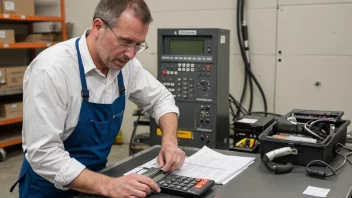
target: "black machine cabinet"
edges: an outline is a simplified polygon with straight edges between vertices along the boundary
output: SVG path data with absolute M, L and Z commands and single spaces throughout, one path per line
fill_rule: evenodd
M 228 99 L 229 91 L 229 30 L 219 29 L 158 29 L 158 79 L 173 95 L 180 112 L 178 137 L 180 146 L 190 146 L 199 148 L 205 145 L 211 148 L 225 149 L 229 149 L 229 103 Z M 152 118 L 150 132 L 151 145 L 161 144 L 161 132 L 154 120 Z

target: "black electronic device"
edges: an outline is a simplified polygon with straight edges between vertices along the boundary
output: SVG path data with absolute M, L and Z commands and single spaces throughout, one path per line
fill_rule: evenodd
M 178 145 L 201 148 L 205 145 L 211 148 L 222 149 L 229 150 L 229 129 L 230 125 L 229 112 L 229 83 L 230 37 L 229 30 L 221 29 L 205 28 L 183 29 L 158 29 L 158 61 L 157 78 L 173 95 L 180 112 L 180 116 L 178 120 Z M 150 137 L 151 145 L 160 145 L 162 132 L 153 118 L 151 120 Z
M 343 112 L 335 111 L 336 112 L 308 110 L 294 110 L 289 113 L 287 118 L 283 117 L 276 119 L 259 137 L 261 145 L 261 157 L 263 158 L 269 152 L 285 147 L 289 147 L 297 150 L 297 154 L 284 156 L 273 159 L 273 162 L 288 163 L 306 166 L 311 162 L 317 160 L 328 164 L 336 155 L 337 144 L 346 145 L 347 128 L 351 121 L 342 119 Z M 322 126 L 318 124 L 322 122 Z M 307 118 L 313 118 L 310 120 Z M 310 111 L 312 115 L 309 114 Z
M 162 193 L 170 194 L 175 195 L 186 197 L 199 197 L 214 186 L 215 182 L 212 180 L 197 178 L 188 177 L 173 175 L 175 174 L 166 173 L 159 168 L 151 168 L 146 172 L 142 174 L 149 177 L 158 184 L 160 188 Z
M 289 116 L 294 117 L 296 118 L 298 122 L 305 122 L 313 120 L 325 120 L 334 122 L 338 122 L 341 121 L 342 117 L 344 114 L 344 112 L 342 111 L 330 111 L 312 110 L 298 109 L 294 109 L 285 115 Z
M 234 124 L 234 144 L 231 150 L 253 152 L 257 151 L 257 150 L 259 146 L 259 137 L 262 132 L 275 121 L 275 118 L 271 117 L 258 116 L 252 115 L 248 115 L 244 116 L 240 119 L 236 120 Z

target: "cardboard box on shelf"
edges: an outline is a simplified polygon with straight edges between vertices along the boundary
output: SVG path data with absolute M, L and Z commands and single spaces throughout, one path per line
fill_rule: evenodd
M 0 86 L 6 83 L 6 69 L 4 68 L 0 68 Z
M 15 9 L 16 14 L 32 16 L 33 15 L 35 15 L 35 9 L 34 0 L 14 0 L 15 2 Z
M 10 30 L 6 29 L 8 30 L 0 30 L 0 43 L 4 44 L 15 43 L 15 32 L 14 30 Z
M 0 104 L 0 117 L 5 118 L 10 118 L 19 117 L 23 116 L 23 103 L 21 102 L 13 102 L 15 103 L 10 103 Z
M 29 15 L 35 15 L 35 11 L 34 0 L 0 0 L 1 7 L 0 12 L 6 14 L 10 14 Z
M 15 14 L 15 0 L 0 0 L 0 13 L 9 14 Z
M 32 34 L 28 35 L 25 41 L 26 42 L 53 42 L 55 40 L 56 36 L 56 34 L 50 33 L 40 33 L 36 34 Z
M 27 68 L 27 66 L 23 66 L 19 67 L 7 67 L 6 70 L 6 89 L 19 89 L 23 88 L 23 79 L 25 71 Z

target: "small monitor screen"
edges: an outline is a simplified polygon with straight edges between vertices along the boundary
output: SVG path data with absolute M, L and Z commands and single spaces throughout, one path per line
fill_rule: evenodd
M 180 54 L 187 53 L 204 53 L 204 40 L 170 40 L 169 47 L 170 45 L 170 50 L 169 48 L 170 53 L 182 53 Z

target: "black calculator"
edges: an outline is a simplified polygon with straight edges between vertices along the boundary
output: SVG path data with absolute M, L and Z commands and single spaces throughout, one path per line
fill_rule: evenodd
M 187 177 L 183 176 L 179 176 L 172 174 L 166 173 L 159 168 L 151 168 L 146 172 L 142 174 L 149 177 L 158 184 L 160 188 L 162 193 L 182 196 L 187 197 L 198 197 L 214 186 L 215 182 L 212 180 L 197 178 Z

